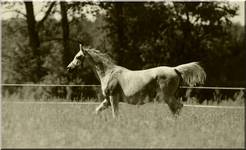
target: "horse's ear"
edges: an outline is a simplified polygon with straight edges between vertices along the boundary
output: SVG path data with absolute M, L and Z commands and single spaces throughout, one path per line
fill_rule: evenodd
M 83 48 L 82 44 L 79 44 L 80 48 L 80 50 L 83 54 L 84 56 L 85 52 Z

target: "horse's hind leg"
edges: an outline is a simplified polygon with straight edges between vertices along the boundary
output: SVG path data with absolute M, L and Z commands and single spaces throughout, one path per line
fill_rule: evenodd
M 182 105 L 178 99 L 176 99 L 175 94 L 179 84 L 179 79 L 174 77 L 175 78 L 163 79 L 158 79 L 158 81 L 160 88 L 160 97 L 165 100 L 165 101 L 168 105 L 170 109 L 173 114 L 177 114 L 179 113 L 181 108 L 182 108 L 183 104 Z
M 172 96 L 168 98 L 167 97 L 168 101 L 167 103 L 170 109 L 173 114 L 177 114 L 178 115 L 179 114 L 181 109 L 183 106 L 183 105 L 176 97 Z

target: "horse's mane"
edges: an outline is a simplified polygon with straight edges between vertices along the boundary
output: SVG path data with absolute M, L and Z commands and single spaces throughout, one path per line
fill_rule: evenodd
M 93 56 L 95 62 L 96 60 L 96 63 L 102 63 L 108 66 L 112 66 L 115 65 L 115 61 L 107 54 L 95 49 L 87 48 L 84 49 L 91 55 L 92 58 Z

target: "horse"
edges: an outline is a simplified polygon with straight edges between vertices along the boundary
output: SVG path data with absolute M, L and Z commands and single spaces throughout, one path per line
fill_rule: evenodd
M 194 86 L 198 84 L 203 84 L 206 78 L 206 74 L 204 70 L 198 62 L 192 62 L 184 64 L 174 67 L 165 66 L 161 66 L 144 70 L 130 70 L 124 67 L 116 65 L 109 55 L 98 50 L 90 48 L 85 48 L 80 43 L 80 48 L 78 53 L 76 54 L 74 58 L 67 67 L 67 69 L 69 72 L 73 70 L 79 66 L 85 61 L 87 61 L 90 67 L 91 67 L 101 84 L 101 88 L 104 99 L 96 109 L 95 112 L 97 114 L 101 111 L 111 106 L 113 119 L 118 115 L 119 107 L 119 102 L 125 102 L 129 104 L 140 105 L 146 103 L 142 97 L 147 97 L 154 100 L 165 101 L 174 115 L 179 114 L 181 109 L 184 105 L 174 96 L 180 84 L 184 82 L 190 86 Z M 140 99 L 132 98 L 136 96 L 140 96 Z

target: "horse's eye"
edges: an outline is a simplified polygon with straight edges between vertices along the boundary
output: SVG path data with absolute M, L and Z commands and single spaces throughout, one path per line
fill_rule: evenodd
M 77 56 L 76 59 L 81 59 L 82 56 Z

